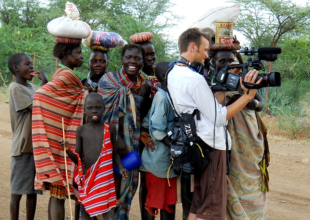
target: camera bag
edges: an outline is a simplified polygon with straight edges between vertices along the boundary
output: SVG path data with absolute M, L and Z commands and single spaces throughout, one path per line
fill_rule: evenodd
M 174 112 L 177 117 L 175 118 L 176 124 L 173 130 L 168 133 L 171 143 L 170 149 L 171 161 L 171 165 L 168 171 L 172 168 L 176 174 L 195 174 L 199 173 L 207 167 L 209 163 L 209 152 L 205 147 L 200 147 L 198 143 L 196 143 L 202 140 L 197 136 L 196 127 L 194 117 L 196 116 L 198 121 L 200 118 L 200 113 L 197 108 L 192 114 L 188 114 L 184 113 L 178 114 L 176 110 L 169 92 L 168 85 L 167 90 L 169 98 L 172 108 Z M 166 74 L 166 86 L 169 72 L 172 70 L 173 66 L 171 66 L 168 70 Z

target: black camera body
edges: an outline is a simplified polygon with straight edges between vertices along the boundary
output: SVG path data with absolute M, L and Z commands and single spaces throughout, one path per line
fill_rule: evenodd
M 248 49 L 247 46 L 244 50 L 240 50 L 232 51 L 232 53 L 243 53 L 249 57 L 247 63 L 240 64 L 236 65 L 228 65 L 221 69 L 219 73 L 215 77 L 214 81 L 211 86 L 212 91 L 239 91 L 239 92 L 243 91 L 240 84 L 240 76 L 244 79 L 250 68 L 258 70 L 265 69 L 261 61 L 263 60 L 270 61 L 275 61 L 277 58 L 277 54 L 281 54 L 281 48 L 260 48 L 256 51 L 255 48 Z M 255 84 L 247 83 L 243 81 L 244 86 L 249 89 L 258 89 L 264 87 L 281 87 L 281 77 L 279 72 L 272 72 L 270 73 L 259 74 L 256 80 L 257 82 L 260 78 L 264 78 L 260 84 Z M 237 75 L 229 72 L 228 71 L 235 68 L 241 68 L 242 70 L 241 74 Z M 258 53 L 258 57 L 254 59 L 251 58 L 254 54 Z

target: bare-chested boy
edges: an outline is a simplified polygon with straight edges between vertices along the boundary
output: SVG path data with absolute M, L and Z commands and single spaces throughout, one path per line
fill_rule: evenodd
M 111 124 L 107 124 L 101 121 L 104 110 L 104 104 L 101 95 L 92 92 L 86 97 L 84 111 L 90 122 L 78 127 L 76 136 L 77 140 L 75 149 L 77 154 L 73 153 L 67 145 L 66 148 L 66 152 L 71 159 L 79 168 L 78 172 L 75 176 L 75 181 L 79 187 L 79 199 L 81 203 L 81 214 L 82 220 L 102 219 L 114 220 L 114 207 L 116 207 L 117 201 L 115 191 L 112 160 L 117 165 L 124 179 L 127 179 L 127 170 L 122 165 L 120 157 L 116 150 L 117 146 L 115 125 Z M 61 145 L 63 145 L 63 141 L 61 140 Z

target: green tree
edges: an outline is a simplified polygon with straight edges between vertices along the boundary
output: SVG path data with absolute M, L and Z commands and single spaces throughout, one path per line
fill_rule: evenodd
M 45 15 L 47 11 L 46 5 L 34 0 L 11 0 L 13 1 L 0 0 L 0 38 L 1 46 L 0 50 L 1 64 L 0 69 L 1 73 L 8 73 L 4 75 L 7 79 L 11 77 L 8 70 L 7 63 L 9 56 L 15 53 L 25 53 L 32 57 L 36 56 L 36 60 L 35 65 L 36 69 L 43 69 L 49 73 L 54 73 L 55 60 L 52 55 L 53 41 L 53 37 L 47 32 L 46 25 L 48 20 Z
M 281 48 L 283 52 L 279 55 L 279 59 L 273 64 L 273 68 L 282 73 L 282 79 L 297 79 L 300 81 L 306 80 L 310 80 L 309 70 L 310 68 L 310 40 L 309 36 L 305 35 L 301 36 L 297 38 L 288 35 L 284 38 L 278 44 Z
M 55 60 L 52 55 L 54 41 L 54 37 L 49 34 L 46 27 L 48 22 L 57 17 L 65 15 L 65 4 L 68 0 L 49 0 L 45 1 L 33 0 L 0 0 L 0 42 L 4 45 L 0 50 L 1 63 L 0 70 L 3 73 L 8 73 L 7 64 L 8 57 L 14 53 L 19 52 L 24 52 L 31 56 L 36 55 L 35 69 L 41 68 L 49 73 L 53 73 L 55 69 Z M 170 12 L 172 5 L 169 0 L 91 0 L 87 1 L 83 0 L 75 0 L 74 2 L 80 10 L 80 15 L 81 19 L 89 24 L 93 30 L 118 32 L 128 42 L 131 35 L 138 32 L 147 31 L 151 31 L 154 35 L 153 41 L 156 50 L 158 62 L 172 60 L 167 51 L 174 46 L 165 35 L 165 29 L 169 27 L 174 17 Z M 121 64 L 120 53 L 120 49 L 113 49 L 109 54 L 110 61 L 109 66 L 109 70 L 114 70 L 119 69 Z M 83 48 L 84 64 L 79 70 L 83 74 L 88 73 L 88 66 L 87 62 L 90 54 L 90 49 Z
M 250 41 L 251 45 L 256 47 L 269 46 L 273 47 L 277 46 L 278 42 L 285 37 L 285 35 L 291 34 L 298 35 L 307 32 L 309 25 L 310 14 L 309 13 L 310 8 L 308 4 L 305 6 L 300 6 L 289 0 L 281 0 L 283 1 L 275 0 L 234 0 L 232 1 L 241 4 L 241 11 L 235 28 L 243 34 Z
M 111 0 L 109 7 L 109 15 L 107 18 L 107 24 L 104 29 L 116 32 L 125 38 L 130 44 L 129 37 L 135 33 L 150 31 L 154 34 L 154 38 L 152 39 L 156 52 L 157 58 L 156 62 L 166 61 L 170 61 L 174 58 L 167 52 L 177 45 L 168 40 L 168 36 L 165 35 L 165 29 L 171 27 L 178 18 L 171 11 L 172 5 L 169 0 L 132 0 L 124 1 L 120 5 L 121 0 Z M 112 69 L 120 65 L 120 53 L 114 50 L 110 52 L 111 56 L 115 57 L 118 62 L 111 64 L 115 66 L 110 66 Z
M 36 58 L 35 65 L 35 69 L 41 69 L 49 73 L 53 73 L 55 69 L 55 60 L 52 55 L 53 42 L 53 38 L 43 27 L 31 28 L 26 27 L 22 28 L 10 25 L 11 24 L 2 24 L 0 31 L 0 42 L 2 46 L 0 50 L 1 61 L 0 71 L 3 73 L 9 73 L 7 63 L 9 56 L 15 53 L 25 53 L 33 58 L 35 53 Z M 10 74 L 7 74 L 7 78 L 9 78 Z
M 40 1 L 36 0 L 14 0 L 10 1 L 4 0 L 0 0 L 0 18 L 1 24 L 9 24 L 15 26 L 32 28 L 37 27 L 41 27 L 42 23 L 46 23 L 48 21 L 46 17 L 47 11 L 46 4 Z

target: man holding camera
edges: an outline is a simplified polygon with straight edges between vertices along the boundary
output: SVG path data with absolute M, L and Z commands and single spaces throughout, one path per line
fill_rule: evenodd
M 190 28 L 181 34 L 178 41 L 180 55 L 185 59 L 187 64 L 180 63 L 176 63 L 174 67 L 169 74 L 168 81 L 168 89 L 176 110 L 178 114 L 185 113 L 192 114 L 196 108 L 200 111 L 200 120 L 197 120 L 197 113 L 195 119 L 197 134 L 201 140 L 199 146 L 206 149 L 210 152 L 209 157 L 210 163 L 205 170 L 202 171 L 200 175 L 195 175 L 194 182 L 194 191 L 191 209 L 187 220 L 204 219 L 208 219 L 225 220 L 227 197 L 226 160 L 226 137 L 229 150 L 231 146 L 231 139 L 225 128 L 228 120 L 239 112 L 254 97 L 256 93 L 255 89 L 248 90 L 242 85 L 243 79 L 240 78 L 240 83 L 244 93 L 238 100 L 228 107 L 224 107 L 218 103 L 203 76 L 196 72 L 190 65 L 191 63 L 198 62 L 202 65 L 208 57 L 209 44 L 208 37 L 196 28 Z M 244 79 L 244 82 L 255 83 L 257 77 L 259 71 L 253 70 L 248 72 Z M 224 94 L 216 93 L 218 100 L 224 99 Z M 256 82 L 259 85 L 261 79 Z

